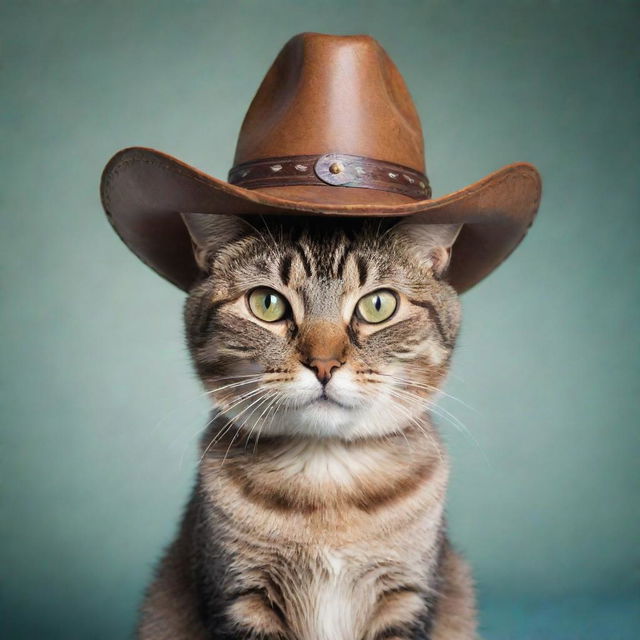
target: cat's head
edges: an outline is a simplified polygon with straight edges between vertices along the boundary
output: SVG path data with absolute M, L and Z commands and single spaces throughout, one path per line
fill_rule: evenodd
M 419 422 L 445 376 L 459 326 L 460 310 L 457 294 L 444 278 L 452 244 L 459 229 L 448 225 L 430 225 L 417 215 L 404 220 L 339 219 L 290 217 L 262 219 L 191 214 L 184 217 L 193 239 L 197 259 L 207 276 L 190 292 L 185 308 L 186 336 L 196 369 L 216 408 L 247 433 L 271 435 L 292 434 L 350 439 L 382 436 Z

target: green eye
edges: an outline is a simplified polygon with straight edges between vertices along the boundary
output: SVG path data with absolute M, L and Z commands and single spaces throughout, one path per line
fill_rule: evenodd
M 286 315 L 288 308 L 288 304 L 285 298 L 272 289 L 266 288 L 257 288 L 250 293 L 248 299 L 250 310 L 257 318 L 266 322 L 275 322 L 282 319 Z
M 390 318 L 397 308 L 397 297 L 391 290 L 380 290 L 362 297 L 359 301 L 356 307 L 358 317 L 368 323 L 373 324 L 380 323 Z

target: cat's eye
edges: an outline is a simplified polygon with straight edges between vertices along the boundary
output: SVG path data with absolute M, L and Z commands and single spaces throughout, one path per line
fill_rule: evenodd
M 274 290 L 266 287 L 262 287 L 253 290 L 249 293 L 248 300 L 249 307 L 252 313 L 259 319 L 266 322 L 275 322 L 284 318 L 288 311 L 289 307 L 288 303 L 284 297 Z
M 382 289 L 366 295 L 359 300 L 356 307 L 356 313 L 359 318 L 364 321 L 371 324 L 377 324 L 389 319 L 395 313 L 398 302 L 397 297 L 391 290 Z

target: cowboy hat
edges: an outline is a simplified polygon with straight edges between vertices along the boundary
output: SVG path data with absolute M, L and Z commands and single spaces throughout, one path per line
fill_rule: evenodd
M 425 168 L 423 137 L 418 114 L 399 71 L 379 44 L 369 36 L 339 36 L 305 33 L 293 37 L 283 48 L 261 83 L 242 124 L 233 165 L 227 182 L 208 175 L 160 151 L 137 147 L 123 149 L 110 160 L 102 174 L 101 197 L 106 214 L 118 235 L 141 260 L 178 287 L 188 290 L 201 276 L 183 214 L 366 216 L 400 217 L 418 215 L 428 223 L 463 225 L 455 242 L 447 278 L 459 293 L 468 289 L 494 270 L 521 242 L 538 210 L 542 184 L 536 168 L 526 163 L 511 164 L 458 191 L 433 199 Z

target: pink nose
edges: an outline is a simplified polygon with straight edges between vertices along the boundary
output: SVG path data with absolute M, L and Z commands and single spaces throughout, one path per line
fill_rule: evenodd
M 342 363 L 339 360 L 330 358 L 315 358 L 309 361 L 308 366 L 313 369 L 318 379 L 323 385 L 328 383 L 334 370 L 340 367 Z

